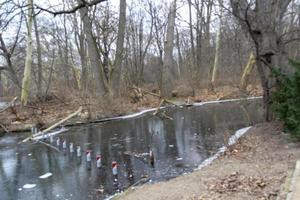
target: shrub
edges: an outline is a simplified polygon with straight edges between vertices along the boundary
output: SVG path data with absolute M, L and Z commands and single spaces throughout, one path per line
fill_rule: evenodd
M 283 74 L 279 71 L 274 71 L 274 73 L 277 78 L 279 88 L 272 94 L 273 103 L 272 107 L 274 111 L 278 118 L 284 122 L 284 126 L 286 131 L 290 132 L 292 135 L 300 138 L 300 62 L 290 60 L 290 65 L 295 69 L 293 74 L 291 76 L 287 76 Z

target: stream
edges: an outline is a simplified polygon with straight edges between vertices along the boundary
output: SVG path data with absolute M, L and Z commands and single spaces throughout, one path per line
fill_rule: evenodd
M 177 107 L 163 109 L 164 114 L 172 119 L 152 115 L 153 111 L 133 118 L 115 120 L 102 123 L 73 127 L 66 132 L 54 137 L 52 143 L 47 138 L 44 142 L 52 145 L 60 151 L 40 143 L 33 142 L 17 145 L 20 141 L 31 133 L 17 134 L 8 134 L 0 138 L 0 199 L 7 200 L 23 199 L 21 200 L 59 199 L 63 200 L 104 199 L 118 192 L 122 191 L 143 178 L 148 183 L 167 180 L 192 171 L 198 167 L 203 161 L 216 153 L 236 130 L 262 122 L 263 118 L 262 99 L 257 99 L 230 102 L 212 103 L 189 107 Z M 112 161 L 117 161 L 117 176 L 112 175 Z M 101 154 L 101 167 L 97 169 L 96 156 Z M 149 160 L 149 152 L 151 148 L 154 156 L 154 165 Z M 91 162 L 86 162 L 86 150 L 91 152 Z M 81 148 L 81 156 L 77 155 L 76 146 Z M 70 143 L 74 143 L 74 152 L 70 152 Z M 66 141 L 67 148 L 63 148 L 63 141 Z M 58 145 L 56 144 L 59 136 L 60 140 Z

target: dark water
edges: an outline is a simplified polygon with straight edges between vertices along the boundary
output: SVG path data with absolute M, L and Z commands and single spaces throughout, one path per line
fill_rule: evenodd
M 85 155 L 83 151 L 81 159 L 76 156 L 76 149 L 74 154 L 69 153 L 68 149 L 64 151 L 60 145 L 61 153 L 39 143 L 16 144 L 26 135 L 8 135 L 0 139 L 0 199 L 24 199 L 28 200 L 41 199 L 103 199 L 119 190 L 124 189 L 144 177 L 149 177 L 151 182 L 166 180 L 191 171 L 196 168 L 202 161 L 215 153 L 223 144 L 225 138 L 233 134 L 236 130 L 262 121 L 262 112 L 260 100 L 250 100 L 246 101 L 211 104 L 196 107 L 167 109 L 166 114 L 174 120 L 164 119 L 148 114 L 132 119 L 122 120 L 93 125 L 72 128 L 67 132 L 60 135 L 61 139 L 66 139 L 67 143 L 73 142 L 75 147 L 79 144 L 84 151 L 88 149 L 92 150 L 92 161 L 89 165 L 85 159 Z M 111 166 L 112 161 L 117 161 L 119 165 L 118 170 L 118 181 L 114 182 L 115 178 L 112 173 Z M 154 150 L 155 160 L 154 166 L 151 166 L 147 155 L 141 153 L 148 153 L 150 148 Z M 97 153 L 101 153 L 102 159 L 102 167 L 97 170 L 95 157 Z M 39 176 L 51 171 L 52 177 L 40 180 Z M 22 189 L 24 184 L 37 184 L 33 189 Z M 133 155 L 138 154 L 139 158 Z M 53 145 L 56 146 L 55 139 Z

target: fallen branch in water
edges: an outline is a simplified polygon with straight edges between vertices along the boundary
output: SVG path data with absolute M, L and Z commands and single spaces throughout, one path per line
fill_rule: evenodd
M 82 110 L 82 109 L 81 105 L 78 110 L 75 112 L 71 114 L 65 118 L 56 123 L 48 128 L 29 137 L 23 140 L 22 142 L 26 142 L 30 140 L 35 137 L 42 135 L 51 130 L 57 127 L 63 123 L 79 114 Z
M 8 103 L 6 107 L 1 110 L 0 109 L 0 113 L 3 112 L 12 106 L 17 99 L 19 97 L 14 97 L 13 100 Z
M 160 108 L 164 102 L 166 100 L 162 99 L 158 106 L 156 110 L 153 114 L 153 115 L 157 115 L 160 110 Z

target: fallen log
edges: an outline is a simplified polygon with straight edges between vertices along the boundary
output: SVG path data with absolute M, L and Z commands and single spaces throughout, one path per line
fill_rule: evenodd
M 167 103 L 177 106 L 178 106 L 178 105 L 169 100 L 163 98 L 159 95 L 157 94 L 146 90 L 135 86 L 130 87 L 133 89 L 139 90 L 144 93 L 149 95 L 154 96 L 158 98 L 162 99 Z
M 71 114 L 65 118 L 56 123 L 48 128 L 44 130 L 32 135 L 33 136 L 28 137 L 21 142 L 26 142 L 30 140 L 35 137 L 42 135 L 51 130 L 57 127 L 63 123 L 79 114 L 82 110 L 82 109 L 81 105 L 78 110 L 75 112 Z

